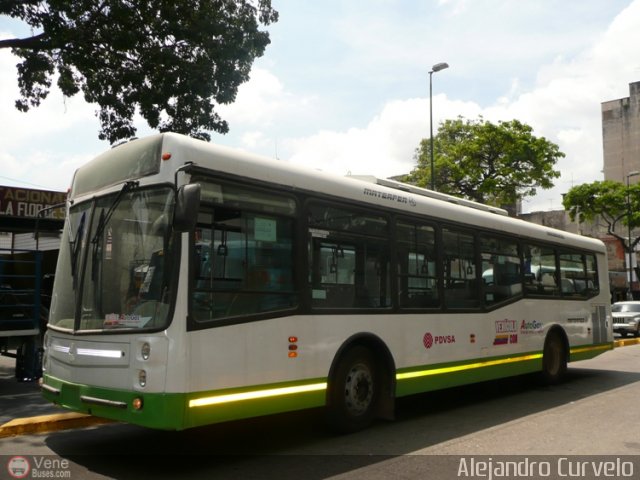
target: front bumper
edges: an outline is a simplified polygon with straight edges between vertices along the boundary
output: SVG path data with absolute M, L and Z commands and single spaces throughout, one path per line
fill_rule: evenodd
M 625 334 L 623 335 L 629 334 L 638 335 L 639 331 L 638 324 L 634 322 L 632 323 L 615 323 L 614 321 L 613 328 L 613 332 L 616 333 Z

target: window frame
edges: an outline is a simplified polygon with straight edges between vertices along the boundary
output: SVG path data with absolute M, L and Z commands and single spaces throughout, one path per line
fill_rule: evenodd
M 193 330 L 256 321 L 299 313 L 323 315 L 344 314 L 388 314 L 392 312 L 400 314 L 423 313 L 430 314 L 459 312 L 465 314 L 489 312 L 526 298 L 540 299 L 584 301 L 599 295 L 601 273 L 598 268 L 598 252 L 542 239 L 522 237 L 515 233 L 511 234 L 488 227 L 481 227 L 461 222 L 425 215 L 413 214 L 348 198 L 343 198 L 332 195 L 299 190 L 295 188 L 197 169 L 194 176 L 198 180 L 223 183 L 266 194 L 284 195 L 295 204 L 295 214 L 281 216 L 291 218 L 292 249 L 291 256 L 293 262 L 292 273 L 297 304 L 286 309 L 195 322 L 191 315 L 192 305 L 189 297 L 188 330 Z M 330 239 L 328 243 L 343 240 L 348 243 L 344 236 L 364 243 L 371 242 L 384 243 L 380 250 L 386 258 L 386 303 L 382 306 L 331 306 L 325 307 L 314 305 L 313 295 L 314 291 L 310 275 L 313 260 L 311 254 L 312 230 L 321 235 L 329 229 L 322 228 L 310 221 L 310 209 L 316 206 L 340 209 L 370 217 L 377 217 L 384 220 L 385 227 L 383 235 L 333 229 L 329 231 L 340 233 L 341 237 Z M 398 223 L 427 226 L 433 230 L 435 245 L 435 281 L 438 286 L 438 305 L 409 306 L 401 304 L 399 261 L 400 250 Z M 554 253 L 556 272 L 560 270 L 559 253 L 578 254 L 593 261 L 596 289 L 587 289 L 585 296 L 563 295 L 558 284 L 558 295 L 544 295 L 526 289 L 525 268 L 525 246 L 535 246 Z M 488 237 L 514 243 L 518 247 L 522 292 L 492 304 L 486 300 L 482 276 L 483 262 L 481 239 Z M 472 237 L 477 301 L 471 306 L 447 304 L 445 296 L 444 259 L 445 247 L 442 234 L 446 229 Z M 190 247 L 190 269 L 195 266 L 195 254 Z M 193 292 L 192 277 L 190 273 L 189 278 L 189 293 Z M 245 208 L 244 212 L 263 213 L 251 208 Z M 195 241 L 193 232 L 189 240 L 191 248 Z
M 314 195 L 307 199 L 302 210 L 302 215 L 305 220 L 307 261 L 305 262 L 308 291 L 305 295 L 308 299 L 310 312 L 320 314 L 335 314 L 343 312 L 348 314 L 363 313 L 388 313 L 394 310 L 397 296 L 391 277 L 394 247 L 394 238 L 392 232 L 393 218 L 386 209 L 382 211 L 373 209 L 358 203 L 343 202 L 339 203 L 332 199 Z M 385 293 L 386 305 L 357 305 L 359 299 L 372 299 L 377 297 L 358 295 L 358 289 L 366 289 L 366 285 L 358 283 L 358 279 L 361 275 L 366 284 L 365 271 L 354 272 L 353 296 L 354 306 L 337 305 L 324 306 L 314 305 L 314 300 L 322 300 L 322 298 L 314 298 L 322 295 L 319 288 L 314 288 L 314 276 L 318 273 L 312 271 L 315 261 L 312 253 L 315 247 L 316 238 L 327 243 L 343 244 L 355 247 L 359 246 L 379 245 L 384 242 L 383 246 L 380 250 L 385 256 L 386 262 L 382 270 L 386 272 L 386 279 L 380 282 L 380 291 Z M 374 234 L 365 231 L 338 229 L 313 223 L 310 219 L 311 209 L 319 207 L 346 210 L 354 214 L 366 217 L 377 217 L 384 222 L 384 234 Z M 342 295 L 348 298 L 350 293 L 348 288 L 335 287 L 336 296 Z M 366 266 L 368 248 L 365 248 L 364 267 Z M 356 259 L 356 265 L 362 264 L 362 259 Z M 363 253 L 356 251 L 356 257 Z M 331 238 L 332 233 L 337 236 Z M 326 289 L 325 294 L 330 292 Z
M 521 300 L 524 296 L 524 282 L 523 251 L 522 244 L 517 237 L 485 231 L 481 231 L 478 236 L 478 248 L 480 257 L 482 282 L 481 280 L 482 294 L 482 301 L 485 309 L 490 310 L 502 307 L 507 304 Z M 494 288 L 505 287 L 519 285 L 519 290 L 514 293 L 508 292 L 506 298 L 488 303 L 487 296 L 490 292 L 487 284 L 484 279 L 484 260 L 483 256 L 485 253 L 492 254 L 503 255 L 502 250 L 494 250 L 484 249 L 482 243 L 483 239 L 490 239 L 488 238 L 504 242 L 511 243 L 516 249 L 516 255 L 507 255 L 511 258 L 517 258 L 518 271 L 518 282 L 505 285 L 496 285 L 495 280 L 496 271 L 492 268 L 493 284 Z
M 295 286 L 299 284 L 298 252 L 300 215 L 301 210 L 299 198 L 290 192 L 278 189 L 276 193 L 265 184 L 249 182 L 239 179 L 199 172 L 191 178 L 191 183 L 207 182 L 227 185 L 233 188 L 257 192 L 262 195 L 284 197 L 293 202 L 295 212 L 289 215 L 281 212 L 275 213 L 262 211 L 258 209 L 233 206 L 225 206 L 209 201 L 202 201 L 197 216 L 201 213 L 203 204 L 207 205 L 207 210 L 209 214 L 217 209 L 231 210 L 236 209 L 240 211 L 242 215 L 261 215 L 276 218 L 285 218 L 291 222 L 291 282 L 294 288 L 289 292 L 283 292 L 282 295 L 289 294 L 294 300 L 294 305 L 278 309 L 261 311 L 206 319 L 195 319 L 193 297 L 197 290 L 195 285 L 196 279 L 195 273 L 198 269 L 198 260 L 195 246 L 197 241 L 195 230 L 189 233 L 189 254 L 188 296 L 187 305 L 188 310 L 187 331 L 193 331 L 230 325 L 246 323 L 289 315 L 301 309 L 303 289 Z M 216 224 L 214 220 L 210 227 Z M 215 233 L 215 228 L 210 230 Z
M 420 217 L 396 216 L 393 223 L 394 234 L 393 243 L 393 252 L 396 268 L 392 268 L 395 281 L 394 283 L 396 290 L 396 300 L 399 311 L 404 312 L 437 312 L 443 310 L 443 299 L 444 295 L 442 266 L 443 267 L 441 248 L 441 235 L 440 233 L 442 225 L 432 219 L 428 219 Z M 431 306 L 411 305 L 403 305 L 401 302 L 400 284 L 402 277 L 407 277 L 407 282 L 411 275 L 400 273 L 399 257 L 400 253 L 399 226 L 399 222 L 412 225 L 416 227 L 425 227 L 430 228 L 433 232 L 433 240 L 434 266 L 435 271 L 432 277 L 428 274 L 424 277 L 427 281 L 431 278 L 435 279 L 436 289 L 436 296 L 435 294 L 436 305 Z

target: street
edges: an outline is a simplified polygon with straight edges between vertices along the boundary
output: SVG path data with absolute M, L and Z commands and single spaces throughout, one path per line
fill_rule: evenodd
M 557 463 L 559 456 L 603 456 L 633 470 L 633 478 L 640 478 L 640 421 L 637 407 L 640 396 L 640 344 L 615 349 L 593 360 L 571 364 L 567 381 L 557 386 L 541 386 L 535 377 L 525 376 L 399 399 L 395 422 L 380 421 L 368 430 L 353 435 L 335 436 L 325 430 L 321 411 L 317 410 L 228 423 L 179 432 L 155 431 L 128 425 L 112 424 L 93 428 L 5 438 L 0 440 L 0 455 L 64 459 L 75 478 L 140 478 L 149 476 L 191 478 L 336 478 L 457 478 L 461 456 L 485 458 L 514 455 Z

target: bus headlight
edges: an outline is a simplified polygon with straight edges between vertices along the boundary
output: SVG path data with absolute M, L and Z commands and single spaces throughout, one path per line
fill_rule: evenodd
M 139 384 L 141 387 L 145 387 L 147 382 L 147 374 L 145 370 L 140 370 L 139 373 L 138 380 Z
M 144 361 L 149 360 L 151 348 L 149 343 L 146 342 L 142 344 L 141 349 L 141 356 Z

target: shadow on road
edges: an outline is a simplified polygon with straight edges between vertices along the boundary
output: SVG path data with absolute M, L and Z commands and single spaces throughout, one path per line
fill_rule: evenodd
M 565 382 L 556 386 L 542 386 L 534 375 L 504 379 L 398 399 L 395 422 L 379 422 L 367 431 L 337 437 L 325 429 L 321 409 L 226 423 L 178 432 L 155 431 L 129 425 L 115 424 L 88 430 L 61 432 L 47 436 L 46 444 L 53 452 L 99 474 L 115 478 L 143 477 L 151 474 L 160 477 L 196 477 L 205 475 L 217 478 L 240 477 L 248 479 L 287 474 L 285 478 L 304 475 L 308 479 L 327 478 L 430 447 L 466 435 L 522 418 L 640 381 L 640 373 L 572 367 Z
M 0 425 L 17 418 L 22 418 L 48 414 L 63 411 L 60 407 L 55 406 L 45 400 L 42 396 L 37 382 L 18 382 L 15 377 L 14 370 L 15 360 L 7 357 L 0 357 Z

